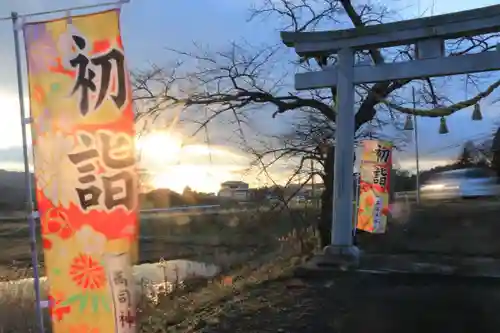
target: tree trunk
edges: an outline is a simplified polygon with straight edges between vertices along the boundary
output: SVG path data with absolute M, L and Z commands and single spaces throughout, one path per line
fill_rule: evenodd
M 496 133 L 493 140 L 492 147 L 493 158 L 492 159 L 492 167 L 495 171 L 497 176 L 497 181 L 500 182 L 500 128 L 499 128 Z
M 333 187 L 334 157 L 335 151 L 334 147 L 331 147 L 326 154 L 326 158 L 324 166 L 324 173 L 325 175 L 323 180 L 324 184 L 324 190 L 321 197 L 321 214 L 318 229 L 320 236 L 320 244 L 322 248 L 330 245 L 331 241 L 332 214 L 333 206 Z

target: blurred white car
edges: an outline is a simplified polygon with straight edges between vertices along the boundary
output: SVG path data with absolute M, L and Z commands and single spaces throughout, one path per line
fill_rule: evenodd
M 495 196 L 499 194 L 499 187 L 496 176 L 493 171 L 488 169 L 475 167 L 441 172 L 433 175 L 420 187 L 420 195 L 422 200 L 445 200 L 463 198 L 474 198 Z

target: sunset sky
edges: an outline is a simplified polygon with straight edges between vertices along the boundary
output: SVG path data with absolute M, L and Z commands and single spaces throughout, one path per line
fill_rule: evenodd
M 121 24 L 125 48 L 130 69 L 147 68 L 151 63 L 166 64 L 174 60 L 171 53 L 166 52 L 165 48 L 192 50 L 193 42 L 209 45 L 211 50 L 223 49 L 232 41 L 244 39 L 252 44 L 279 43 L 279 27 L 274 20 L 247 22 L 249 5 L 260 0 L 132 0 L 130 4 L 124 5 Z M 245 180 L 254 185 L 261 185 L 267 181 L 263 175 L 258 178 L 256 170 L 247 170 L 252 157 L 243 152 L 228 127 L 213 125 L 209 148 L 201 136 L 190 140 L 185 129 L 167 124 L 170 134 L 161 133 L 143 141 L 140 145 L 144 150 L 142 163 L 151 170 L 158 186 L 181 190 L 185 185 L 201 191 L 217 191 L 220 183 L 226 180 Z M 419 125 L 421 165 L 426 168 L 445 163 L 458 154 L 458 144 L 465 139 L 486 137 L 498 123 L 499 105 L 491 105 L 492 100 L 500 96 L 496 93 L 482 104 L 484 121 L 470 123 L 471 111 L 465 111 L 448 118 L 450 133 L 445 136 L 438 136 L 439 119 L 419 119 Z M 0 105 L 3 115 L 0 125 L 0 168 L 19 170 L 22 166 L 21 140 L 11 22 L 3 20 L 0 24 L 0 64 Z M 495 4 L 498 0 L 401 0 L 393 2 L 402 18 L 412 18 L 421 15 L 440 14 Z M 0 16 L 9 16 L 11 11 L 17 11 L 21 14 L 97 3 L 105 1 L 77 0 L 5 0 L 0 3 Z M 284 133 L 294 118 L 293 114 L 272 119 L 270 111 L 265 110 L 252 120 L 254 127 L 259 129 L 259 135 Z M 411 143 L 405 152 L 397 155 L 397 162 L 402 168 L 414 169 L 414 153 Z M 275 167 L 271 176 L 281 183 L 288 173 L 286 163 Z M 464 98 L 463 86 L 450 88 L 450 94 L 457 99 Z

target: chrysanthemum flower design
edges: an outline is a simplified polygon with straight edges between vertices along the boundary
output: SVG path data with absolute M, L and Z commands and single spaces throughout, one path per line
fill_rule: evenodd
M 106 282 L 106 277 L 104 268 L 98 261 L 94 259 L 89 255 L 83 253 L 78 256 L 74 258 L 71 264 L 70 269 L 70 275 L 72 279 L 77 285 L 83 289 L 88 290 L 95 290 L 103 288 Z

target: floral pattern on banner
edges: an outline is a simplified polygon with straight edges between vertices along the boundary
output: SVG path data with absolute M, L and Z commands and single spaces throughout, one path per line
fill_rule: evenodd
M 386 231 L 387 217 L 389 214 L 389 193 L 390 175 L 392 164 L 392 144 L 388 142 L 376 140 L 367 140 L 363 142 L 363 151 L 360 166 L 359 203 L 356 228 L 362 230 L 373 233 L 383 233 Z
M 49 312 L 50 316 L 59 322 L 63 320 L 64 316 L 69 314 L 71 310 L 71 307 L 67 305 L 61 304 L 63 303 L 64 295 L 60 293 L 53 293 L 53 295 L 49 295 L 48 297 L 49 305 L 50 303 Z
M 36 197 L 41 218 L 42 243 L 49 286 L 49 312 L 53 322 L 52 329 L 54 333 L 124 333 L 119 319 L 122 313 L 116 310 L 110 280 L 104 258 L 119 253 L 132 253 L 137 247 L 137 176 L 135 171 L 134 120 L 130 85 L 119 27 L 119 10 L 109 11 L 72 18 L 72 24 L 66 18 L 55 21 L 27 23 L 24 27 L 27 55 L 31 113 L 33 121 L 34 166 L 36 186 Z M 131 267 L 129 260 L 120 264 L 123 270 Z M 127 332 L 133 332 L 135 323 L 127 323 Z M 131 318 L 135 318 L 135 310 L 131 308 Z
M 105 273 L 104 268 L 96 259 L 89 255 L 85 254 L 80 254 L 72 260 L 71 266 L 70 275 L 74 283 L 80 287 L 84 290 L 90 289 L 91 290 L 102 289 L 105 285 L 106 281 L 106 277 Z
M 360 183 L 360 202 L 358 210 L 358 215 L 357 228 L 361 230 L 370 231 L 374 231 L 373 224 L 373 207 L 375 203 L 376 198 L 379 193 L 385 192 L 386 190 L 377 185 L 373 185 L 362 181 Z M 385 217 L 387 217 L 389 213 L 389 206 L 383 206 L 381 210 L 381 214 Z
M 45 215 L 41 218 L 42 224 L 42 235 L 43 245 L 44 249 L 50 250 L 52 247 L 54 237 L 57 237 L 63 240 L 69 239 L 74 233 L 73 229 L 69 223 L 68 215 L 63 210 L 59 210 L 54 208 L 51 208 L 46 211 Z
M 25 30 L 25 41 L 27 46 L 28 62 L 30 70 L 30 74 L 34 74 L 34 75 L 48 71 L 50 67 L 54 65 L 57 57 L 57 52 L 56 45 L 50 33 L 44 24 L 37 25 L 28 25 Z
M 88 255 L 94 255 L 101 259 L 105 251 L 106 243 L 106 236 L 100 232 L 96 232 L 91 226 L 85 225 L 80 228 L 80 229 L 75 236 L 78 243 L 79 247 L 83 252 Z
M 36 184 L 38 189 L 42 191 L 45 197 L 51 201 L 55 207 L 69 208 L 70 204 L 78 200 L 77 193 L 73 190 L 77 184 L 78 174 L 68 158 L 68 154 L 73 151 L 76 144 L 73 137 L 65 135 L 60 131 L 55 133 L 48 133 L 38 137 L 34 148 Z
M 69 333 L 99 333 L 101 332 L 98 328 L 92 327 L 88 325 L 82 324 L 84 325 L 79 325 L 71 326 L 69 329 Z

